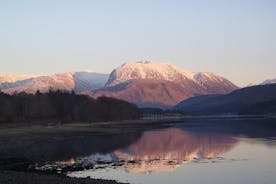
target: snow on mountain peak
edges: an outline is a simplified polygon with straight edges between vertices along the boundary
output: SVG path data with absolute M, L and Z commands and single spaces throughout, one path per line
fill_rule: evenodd
M 109 79 L 107 83 L 107 86 L 114 86 L 120 83 L 125 82 L 129 80 L 136 79 L 154 79 L 161 80 L 174 81 L 178 81 L 184 79 L 192 79 L 193 81 L 194 75 L 197 73 L 182 70 L 170 64 L 166 63 L 157 62 L 145 61 L 139 61 L 141 62 L 136 62 L 126 63 L 115 69 L 111 74 Z
M 45 76 L 39 76 L 31 78 L 26 76 L 27 77 L 18 77 L 8 78 L 11 82 L 7 82 L 0 83 L 0 90 L 6 93 L 21 92 L 23 91 L 29 93 L 35 93 L 38 89 L 42 92 L 46 92 L 50 89 L 58 90 L 57 89 L 69 91 L 74 90 L 78 92 L 96 89 L 104 87 L 109 75 L 105 74 L 101 74 L 92 72 L 78 72 L 70 71 L 70 72 Z M 8 80 L 5 78 L 6 81 Z M 1 80 L 1 75 L 0 78 Z
M 31 74 L 25 75 L 17 75 L 11 74 L 7 74 L 5 75 L 0 75 L 0 84 L 3 83 L 10 83 L 15 82 L 20 80 L 24 80 L 37 77 L 40 75 Z
M 260 84 L 262 85 L 272 84 L 276 83 L 276 77 L 275 79 L 271 79 L 265 80 L 265 81 Z

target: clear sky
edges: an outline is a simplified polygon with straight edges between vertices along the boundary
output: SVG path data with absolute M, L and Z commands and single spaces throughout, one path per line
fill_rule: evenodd
M 174 64 L 186 70 L 197 71 L 211 71 L 226 77 L 238 85 L 242 86 L 252 83 L 258 83 L 269 78 L 276 78 L 276 0 L 270 0 L 181 0 L 82 0 L 32 0 L 0 0 L 0 74 L 12 73 L 19 74 L 27 73 L 48 74 L 69 71 L 76 71 L 89 69 L 93 71 L 108 73 L 114 68 L 126 62 L 146 60 L 162 61 Z

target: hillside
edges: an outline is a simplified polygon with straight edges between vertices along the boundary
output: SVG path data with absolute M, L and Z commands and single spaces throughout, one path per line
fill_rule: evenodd
M 225 95 L 207 95 L 189 98 L 176 105 L 173 109 L 182 111 L 185 114 L 199 115 L 230 114 L 261 114 L 276 113 L 276 84 L 272 84 L 270 85 L 263 85 L 255 86 L 244 88 L 237 90 Z

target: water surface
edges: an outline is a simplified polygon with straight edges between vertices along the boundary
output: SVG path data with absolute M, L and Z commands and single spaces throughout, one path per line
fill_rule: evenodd
M 81 157 L 74 158 L 74 163 L 91 164 L 97 165 L 93 169 L 82 171 L 71 172 L 67 175 L 74 177 L 87 177 L 109 179 L 114 179 L 121 182 L 140 183 L 149 183 L 153 184 L 166 183 L 176 184 L 183 183 L 222 183 L 226 184 L 241 183 L 255 184 L 263 183 L 267 183 L 271 184 L 276 182 L 276 143 L 275 120 L 267 119 L 218 119 L 206 120 L 201 119 L 178 124 L 173 127 L 165 129 L 147 131 L 143 132 L 140 138 L 124 148 L 118 149 L 108 153 L 102 154 L 97 153 Z
M 231 184 L 256 184 L 263 183 L 272 184 L 276 183 L 276 119 L 262 118 L 211 118 L 205 119 L 199 118 L 186 120 L 175 124 L 168 128 L 163 128 L 139 132 L 103 135 L 85 134 L 66 137 L 63 138 L 57 137 L 29 141 L 25 141 L 24 147 L 20 148 L 20 144 L 16 141 L 12 142 L 19 144 L 8 149 L 5 144 L 5 152 L 11 156 L 16 157 L 23 156 L 28 160 L 33 160 L 29 167 L 44 171 L 52 171 L 65 174 L 71 177 L 87 177 L 105 179 L 111 179 L 123 182 L 129 182 L 135 184 L 153 184 L 166 183 L 175 184 L 188 183 L 197 184 L 201 183 L 210 184 L 218 183 Z M 6 156 L 3 151 L 0 156 Z

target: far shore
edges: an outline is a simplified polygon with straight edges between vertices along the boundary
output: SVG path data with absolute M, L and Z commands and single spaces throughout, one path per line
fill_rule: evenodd
M 63 121 L 55 119 L 45 120 L 36 120 L 17 122 L 0 122 L 0 136 L 9 133 L 47 133 L 76 133 L 85 132 L 99 135 L 112 134 L 116 134 L 148 130 L 156 128 L 169 127 L 177 123 L 184 123 L 188 120 L 195 119 L 221 119 L 225 118 L 230 119 L 235 118 L 243 118 L 247 119 L 258 118 L 276 118 L 276 115 L 211 115 L 191 116 L 180 115 L 176 116 L 147 116 L 137 120 L 112 121 L 106 122 L 87 122 L 67 121 Z
M 276 114 L 269 114 L 247 115 L 226 114 L 218 115 L 179 115 L 181 114 L 173 115 L 160 115 L 156 114 L 158 115 L 153 115 L 145 116 L 139 119 L 133 120 L 111 121 L 88 122 L 84 122 L 67 120 L 52 119 L 40 120 L 29 120 L 6 122 L 0 122 L 0 127 L 20 127 L 32 125 L 54 126 L 61 125 L 83 126 L 91 126 L 112 125 L 117 126 L 115 125 L 130 124 L 134 124 L 138 123 L 140 125 L 149 125 L 166 123 L 171 122 L 176 122 L 183 121 L 188 119 L 209 118 L 276 118 Z

